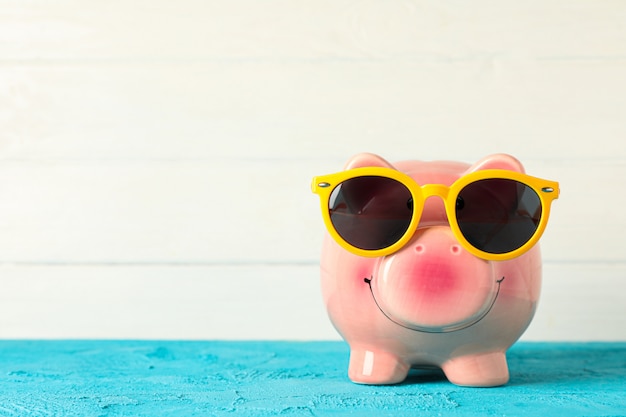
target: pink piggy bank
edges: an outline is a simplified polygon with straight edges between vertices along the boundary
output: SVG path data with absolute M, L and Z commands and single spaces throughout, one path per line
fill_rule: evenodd
M 411 367 L 440 367 L 450 382 L 463 386 L 494 386 L 505 384 L 509 378 L 505 352 L 523 333 L 533 317 L 540 293 L 541 259 L 537 242 L 546 226 L 552 201 L 559 196 L 558 183 L 526 175 L 520 161 L 503 154 L 489 156 L 470 166 L 462 163 L 408 161 L 391 164 L 375 154 L 360 154 L 350 160 L 343 172 L 314 178 L 312 188 L 320 197 L 322 214 L 328 233 L 324 241 L 321 262 L 321 283 L 323 296 L 331 322 L 350 346 L 349 377 L 353 382 L 367 384 L 391 384 L 404 381 Z

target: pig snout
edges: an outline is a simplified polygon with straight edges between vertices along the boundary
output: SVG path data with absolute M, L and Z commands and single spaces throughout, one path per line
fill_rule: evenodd
M 446 332 L 459 330 L 470 326 L 481 320 L 490 310 L 496 300 L 503 277 L 494 276 L 492 263 L 477 258 L 465 250 L 457 241 L 448 227 L 439 226 L 419 230 L 410 243 L 400 251 L 379 260 L 371 279 L 366 280 L 369 284 L 375 301 L 382 313 L 395 323 L 410 329 L 428 332 Z

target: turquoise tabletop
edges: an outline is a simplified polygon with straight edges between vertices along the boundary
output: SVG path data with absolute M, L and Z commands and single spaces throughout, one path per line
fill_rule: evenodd
M 413 371 L 404 383 L 392 386 L 365 386 L 351 383 L 347 377 L 348 348 L 341 342 L 103 341 L 0 341 L 0 416 L 231 416 L 322 416 L 326 415 L 393 416 L 626 416 L 626 343 L 518 343 L 508 352 L 511 380 L 507 385 L 495 388 L 464 388 L 451 384 L 437 371 Z

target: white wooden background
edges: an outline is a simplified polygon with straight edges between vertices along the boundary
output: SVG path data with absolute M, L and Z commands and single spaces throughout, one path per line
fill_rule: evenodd
M 562 190 L 542 242 L 545 276 L 540 307 L 525 340 L 626 340 L 626 2 L 618 0 L 481 0 L 473 1 L 323 0 L 135 1 L 57 0 L 0 0 L 0 338 L 337 339 L 320 301 L 317 265 L 322 228 L 317 199 L 309 190 L 310 177 L 339 170 L 348 157 L 362 151 L 376 152 L 390 159 L 452 159 L 470 162 L 490 153 L 508 152 L 522 160 L 530 174 L 560 181 Z

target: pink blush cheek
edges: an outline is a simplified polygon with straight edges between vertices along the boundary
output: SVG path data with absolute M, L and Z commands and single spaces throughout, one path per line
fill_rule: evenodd
M 425 315 L 436 314 L 440 315 L 460 302 L 465 305 L 473 303 L 468 298 L 471 288 L 469 282 L 444 263 L 429 262 L 420 264 L 414 266 L 412 271 L 404 271 L 395 275 L 394 280 L 397 284 L 389 288 L 390 296 L 396 300 L 396 305 L 398 309 L 417 313 Z
M 402 322 L 428 327 L 444 326 L 463 321 L 474 316 L 484 308 L 493 290 L 493 282 L 489 265 L 481 261 L 470 264 L 453 264 L 448 258 L 440 259 L 430 258 L 421 262 L 392 262 L 384 267 L 383 276 L 379 276 L 378 289 L 379 297 L 388 311 Z

